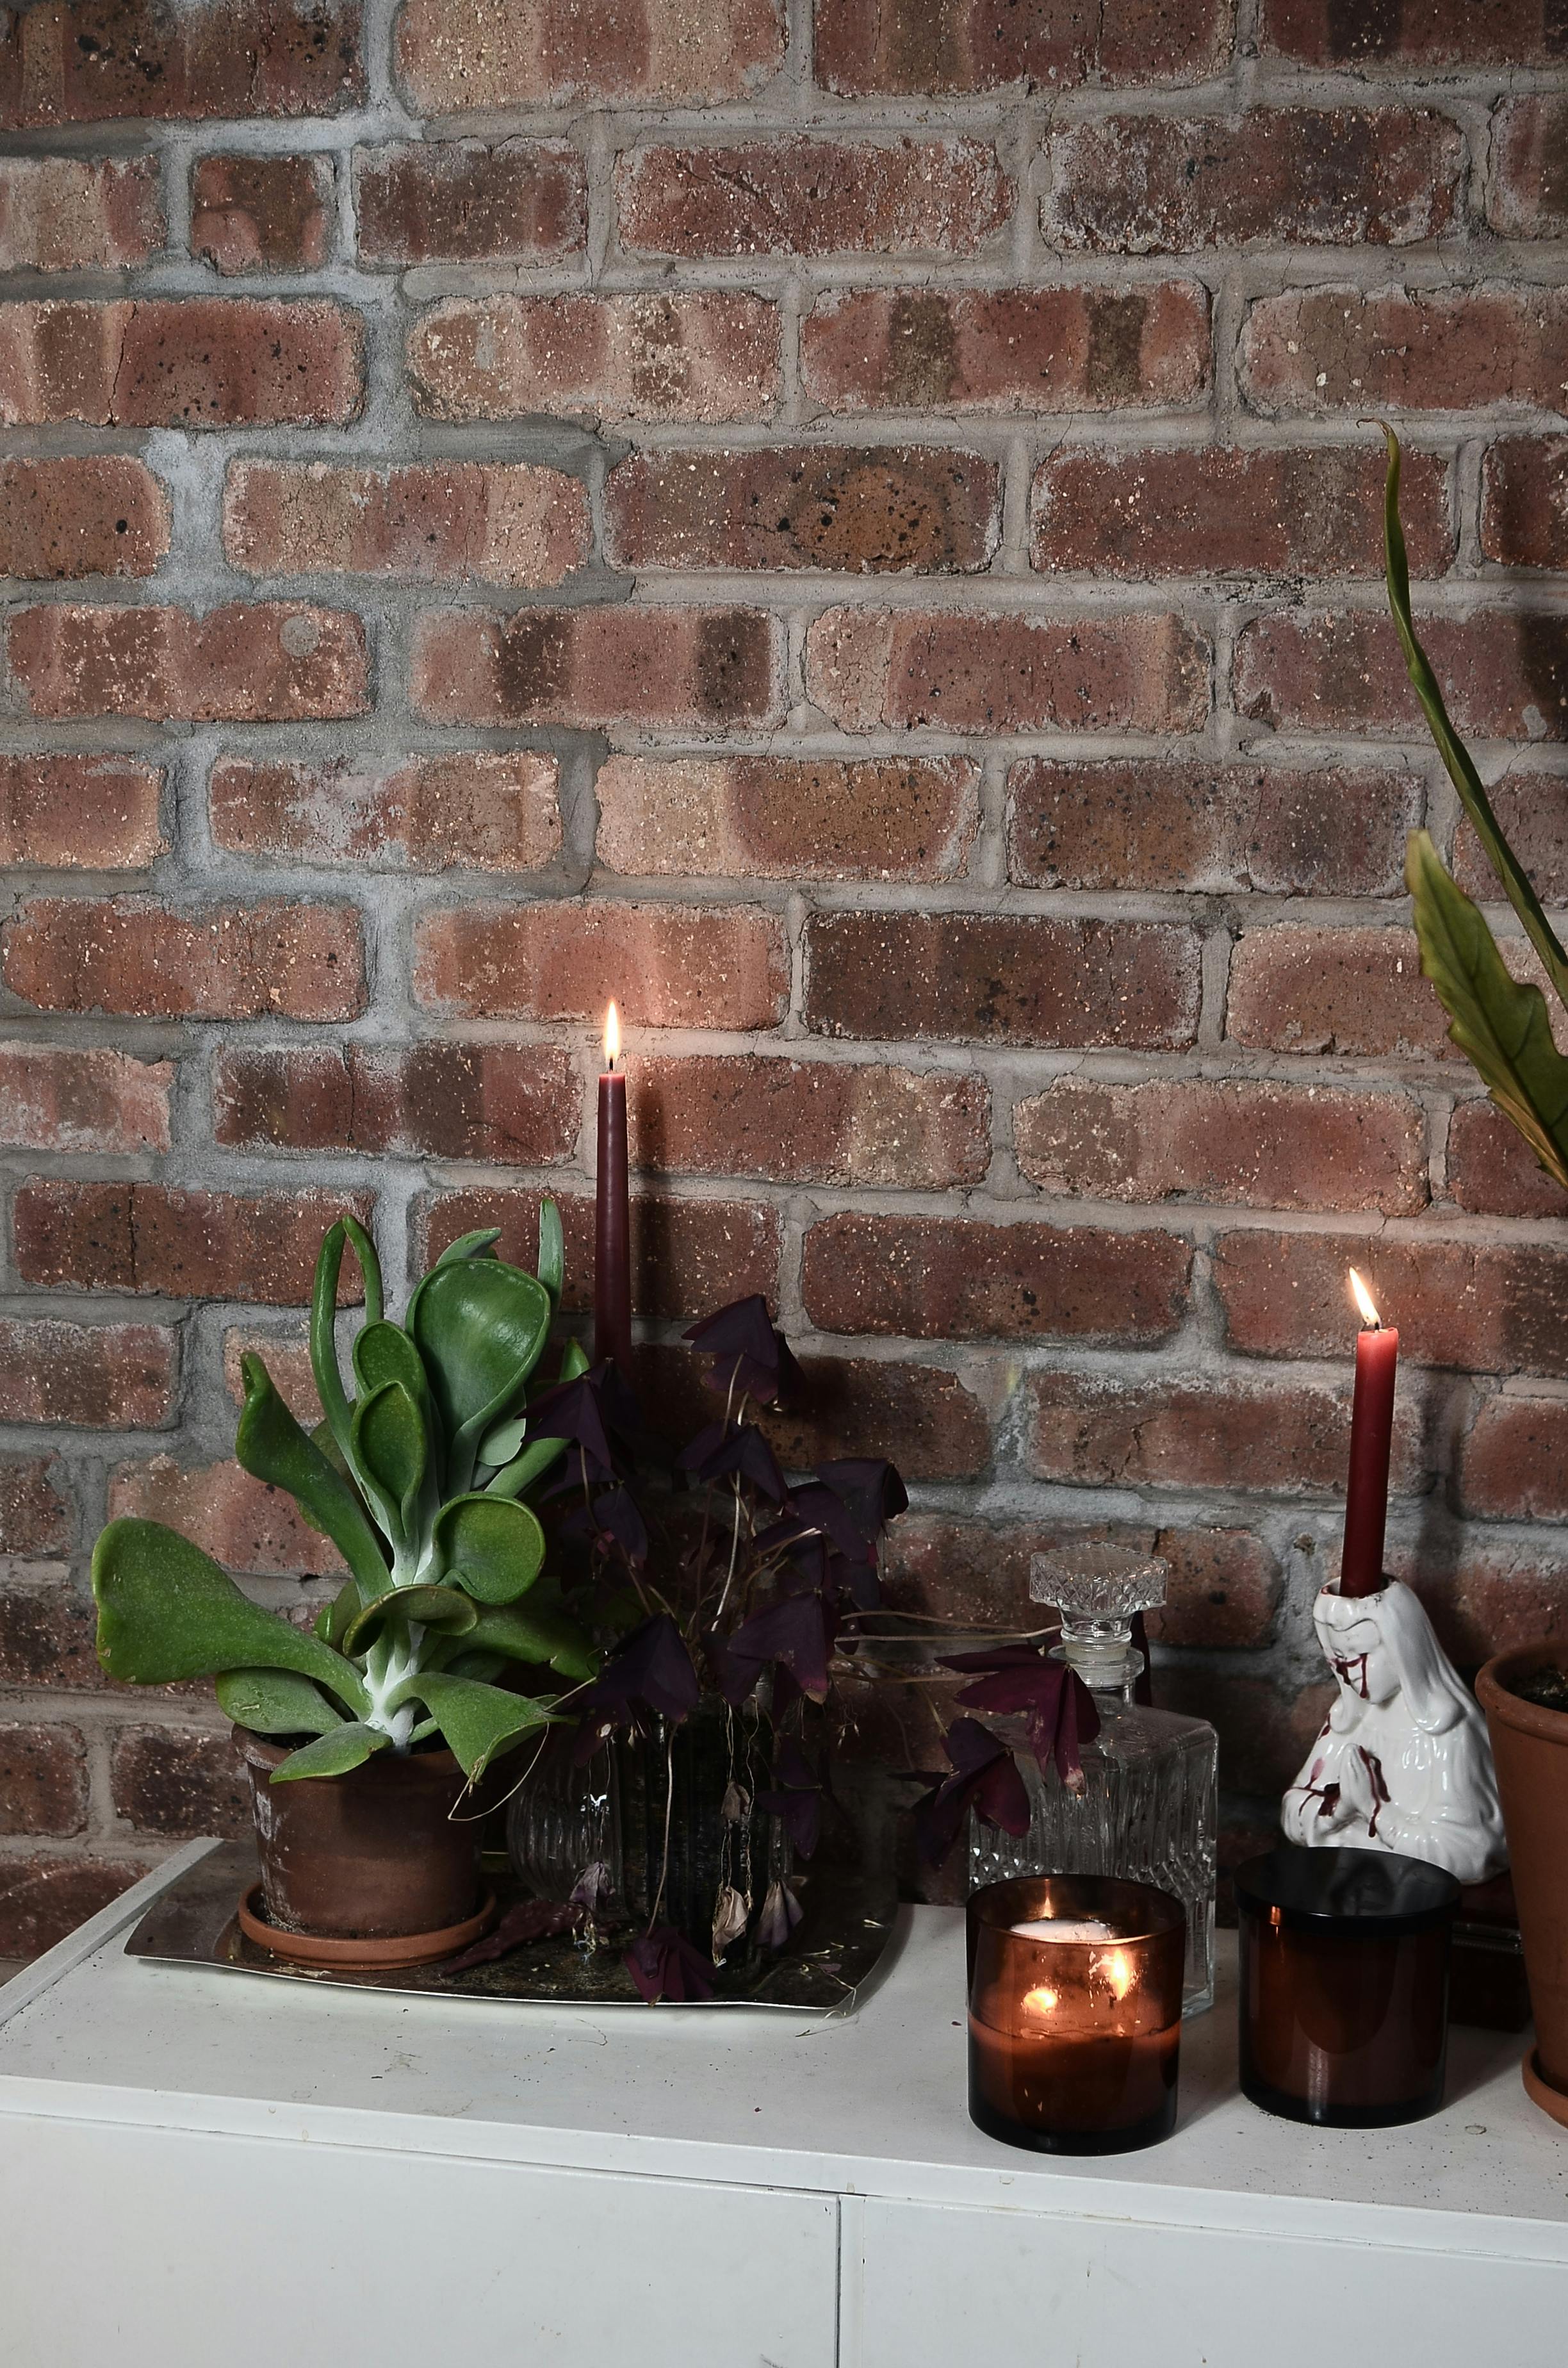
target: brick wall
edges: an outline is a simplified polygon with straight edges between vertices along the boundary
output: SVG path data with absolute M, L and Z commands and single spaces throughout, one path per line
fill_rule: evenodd
M 306 1410 L 299 1311 L 323 1219 L 347 1199 L 369 1212 L 392 1274 L 493 1214 L 523 1248 L 541 1187 L 562 1197 L 580 1304 L 586 1267 L 596 1015 L 614 992 L 630 1026 L 649 1342 L 727 1293 L 766 1290 L 803 1347 L 817 1398 L 790 1443 L 892 1447 L 914 1486 L 899 1583 L 936 1605 L 1015 1609 L 1029 1545 L 1089 1523 L 1158 1541 L 1176 1566 L 1160 1682 L 1220 1720 L 1234 1829 L 1265 1820 L 1323 1700 L 1308 1604 L 1335 1559 L 1351 1346 L 1344 1269 L 1363 1264 L 1404 1337 L 1392 1549 L 1461 1661 L 1568 1617 L 1568 1235 L 1562 1208 L 1447 1048 L 1398 894 L 1403 832 L 1423 818 L 1484 888 L 1400 671 L 1380 588 L 1378 407 L 1403 424 L 1417 606 L 1456 710 L 1547 893 L 1568 895 L 1568 40 L 1558 0 L 1339 0 L 866 1 L 586 0 L 36 0 L 9 19 L 0 56 L 0 563 L 9 574 L 0 792 L 6 897 L 0 1098 L 9 1170 L 0 1286 L 0 1953 L 40 1946 L 184 1836 L 235 1818 L 222 1727 L 201 1691 L 110 1692 L 94 1664 L 84 1559 L 111 1508 L 176 1520 L 281 1606 L 320 1592 L 323 1548 L 228 1462 L 238 1348 L 263 1341 Z

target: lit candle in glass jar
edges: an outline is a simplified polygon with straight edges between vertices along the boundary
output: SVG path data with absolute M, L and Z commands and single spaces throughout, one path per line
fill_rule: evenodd
M 1175 2126 L 1186 1918 L 1179 1901 L 1152 1886 L 1100 1877 L 1025 1877 L 987 1886 L 969 1899 L 969 2054 L 971 2117 L 992 2136 L 1038 2150 L 1084 2154 L 1130 2150 L 1165 2137 Z

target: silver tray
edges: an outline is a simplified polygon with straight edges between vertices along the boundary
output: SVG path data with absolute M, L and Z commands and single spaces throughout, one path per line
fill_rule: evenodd
M 478 2000 L 641 2008 L 643 2004 L 621 1960 L 631 1930 L 599 1950 L 562 1936 L 528 1943 L 502 1958 L 458 1971 L 438 1964 L 396 1970 L 355 1971 L 305 1967 L 275 1956 L 240 1933 L 234 1910 L 259 1873 L 252 1842 L 221 1843 L 171 1884 L 131 1933 L 124 1953 L 166 1964 L 193 1964 L 268 1979 Z M 893 1930 L 897 1904 L 890 1890 L 869 1884 L 857 1868 L 824 1864 L 801 1879 L 803 1918 L 787 1949 L 753 1968 L 722 1968 L 714 1998 L 659 2009 L 677 2011 L 741 2006 L 826 2015 L 849 2012 L 879 1965 Z M 507 1868 L 485 1859 L 485 1880 L 496 1893 L 498 1915 L 524 1896 Z

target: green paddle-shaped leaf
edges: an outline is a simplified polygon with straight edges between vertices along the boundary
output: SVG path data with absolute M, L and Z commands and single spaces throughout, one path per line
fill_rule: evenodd
M 459 1497 L 443 1508 L 435 1524 L 434 1542 L 439 1565 L 449 1584 L 459 1587 L 483 1604 L 507 1604 L 525 1593 L 538 1577 L 545 1556 L 545 1539 L 538 1520 L 527 1507 L 483 1493 Z
M 251 1668 L 219 1674 L 213 1686 L 221 1708 L 237 1725 L 262 1735 L 329 1733 L 346 1722 L 310 1679 L 289 1671 Z
M 471 1782 L 476 1780 L 497 1751 L 551 1721 L 551 1710 L 546 1703 L 466 1679 L 424 1672 L 410 1678 L 391 1698 L 393 1705 L 409 1699 L 423 1701 Z
M 248 1352 L 241 1360 L 246 1398 L 235 1438 L 235 1458 L 251 1475 L 289 1491 L 315 1526 L 336 1545 L 366 1594 L 374 1594 L 391 1584 L 391 1574 L 376 1535 L 366 1520 L 358 1497 L 320 1448 L 310 1440 L 278 1394 L 259 1356 Z
M 448 1442 L 448 1487 L 465 1488 L 472 1476 L 479 1440 L 502 1417 L 517 1407 L 547 1339 L 551 1312 L 551 1298 L 534 1277 L 491 1258 L 476 1258 L 434 1268 L 417 1288 L 409 1309 L 409 1325 L 430 1382 Z
M 392 1379 L 357 1404 L 351 1421 L 354 1455 L 380 1518 L 388 1519 L 389 1531 L 400 1544 L 410 1536 L 427 1465 L 427 1440 L 425 1424 L 416 1402 L 401 1382 Z
M 273 1770 L 269 1782 L 275 1783 L 310 1778 L 329 1778 L 345 1774 L 389 1745 L 391 1738 L 385 1732 L 358 1724 L 345 1724 L 291 1752 Z
M 541 1200 L 539 1221 L 538 1279 L 550 1296 L 552 1305 L 558 1307 L 564 1283 L 564 1247 L 563 1231 L 558 1205 L 548 1196 Z
M 387 1593 L 365 1607 L 349 1624 L 341 1641 L 344 1652 L 362 1656 L 389 1620 L 414 1622 L 451 1635 L 462 1634 L 475 1626 L 479 1613 L 471 1598 L 449 1587 L 420 1583 Z
M 464 1636 L 464 1650 L 484 1650 L 501 1654 L 507 1659 L 551 1667 L 562 1676 L 582 1681 L 593 1678 L 598 1668 L 598 1656 L 584 1631 L 560 1605 L 540 1601 L 543 1587 L 534 1589 L 524 1605 L 485 1606 L 479 1611 L 474 1626 Z
M 285 1669 L 313 1679 L 359 1714 L 370 1706 L 362 1683 L 352 1665 L 319 1640 L 250 1602 L 221 1568 L 196 1546 L 161 1523 L 123 1518 L 108 1525 L 93 1552 L 92 1580 L 99 1611 L 97 1642 L 100 1662 L 110 1676 L 133 1683 L 165 1684 L 240 1669 Z

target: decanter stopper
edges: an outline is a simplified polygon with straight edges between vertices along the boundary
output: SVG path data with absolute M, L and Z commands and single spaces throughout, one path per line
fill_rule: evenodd
M 1058 1608 L 1062 1617 L 1062 1641 L 1058 1651 L 1090 1688 L 1105 1691 L 1119 1689 L 1140 1671 L 1143 1657 L 1131 1647 L 1131 1616 L 1164 1603 L 1169 1565 L 1164 1559 L 1131 1548 L 1100 1542 L 1091 1542 L 1034 1554 L 1030 1563 L 1030 1600 Z

